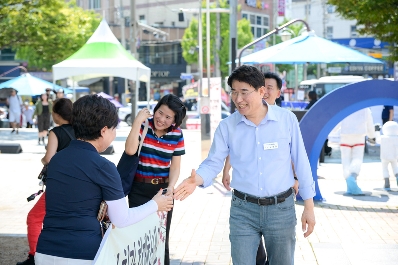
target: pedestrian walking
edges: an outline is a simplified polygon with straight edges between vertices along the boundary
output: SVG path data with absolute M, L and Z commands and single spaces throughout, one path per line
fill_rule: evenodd
M 45 144 L 46 146 L 45 137 L 47 137 L 48 131 L 50 127 L 50 118 L 52 111 L 52 100 L 48 100 L 48 94 L 45 93 L 41 94 L 40 99 L 36 102 L 35 106 L 35 110 L 33 115 L 37 115 L 38 136 L 38 143 L 40 146 L 41 140 L 44 146 Z
M 30 106 L 28 102 L 26 102 L 24 103 L 23 112 L 24 117 L 25 115 L 26 123 L 26 128 L 32 128 L 32 127 L 34 123 L 32 116 L 33 116 L 34 111 Z
M 380 150 L 380 157 L 382 165 L 383 174 L 384 180 L 384 189 L 390 189 L 390 182 L 389 177 L 390 177 L 388 169 L 388 165 L 391 164 L 391 168 L 396 179 L 398 185 L 398 132 L 398 126 L 397 122 L 393 121 L 388 121 L 382 126 L 383 134 L 381 137 Z
M 10 97 L 7 98 L 8 111 L 9 115 L 9 121 L 11 125 L 12 129 L 11 133 L 14 133 L 16 130 L 16 134 L 18 134 L 18 128 L 20 127 L 22 106 L 24 106 L 23 105 L 21 97 L 18 94 L 17 96 L 17 92 L 14 88 L 13 90 L 12 88 Z
M 371 113 L 370 108 L 365 108 L 353 113 L 344 119 L 341 123 L 336 126 L 336 129 L 340 128 L 340 141 L 341 161 L 343 168 L 343 175 L 346 181 L 347 187 L 347 194 L 356 196 L 364 194 L 357 183 L 357 178 L 359 174 L 363 160 L 365 143 L 365 136 L 368 136 L 372 142 L 375 142 L 375 130 Z

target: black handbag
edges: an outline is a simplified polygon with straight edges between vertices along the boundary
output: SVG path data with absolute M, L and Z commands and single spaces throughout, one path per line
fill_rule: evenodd
M 129 194 L 133 184 L 135 174 L 138 166 L 139 160 L 139 156 L 143 143 L 143 142 L 148 130 L 148 120 L 146 120 L 145 125 L 139 145 L 139 147 L 137 153 L 133 155 L 129 155 L 124 152 L 123 153 L 118 163 L 117 168 L 118 171 L 121 178 L 124 195 L 126 196 Z

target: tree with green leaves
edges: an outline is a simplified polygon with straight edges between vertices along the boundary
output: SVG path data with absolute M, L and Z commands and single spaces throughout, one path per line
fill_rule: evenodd
M 390 61 L 398 61 L 398 4 L 397 0 L 385 0 L 381 1 L 369 0 L 328 0 L 328 3 L 336 6 L 336 11 L 344 18 L 353 20 L 353 19 L 357 20 L 357 30 L 359 34 L 366 35 L 371 35 L 380 40 L 390 43 Z
M 86 11 L 77 6 L 74 1 L 68 2 L 61 0 L 37 0 L 33 1 L 23 0 L 9 0 L 0 4 L 0 49 L 11 48 L 16 51 L 16 55 L 18 59 L 27 60 L 30 67 L 35 67 L 51 69 L 52 65 L 65 59 L 74 53 L 85 43 L 95 30 L 100 21 L 97 14 L 91 11 Z
M 210 18 L 210 34 L 211 64 L 214 64 L 214 52 L 218 53 L 220 60 L 220 68 L 222 76 L 228 76 L 228 66 L 230 45 L 229 40 L 229 14 L 225 13 L 220 13 L 220 33 L 221 43 L 219 51 L 214 51 L 216 34 L 216 14 L 211 13 Z M 183 52 L 183 56 L 188 64 L 197 63 L 198 61 L 198 54 L 197 50 L 198 42 L 198 20 L 192 19 L 187 29 L 186 29 L 181 43 Z M 253 40 L 253 35 L 251 32 L 250 23 L 246 19 L 238 20 L 237 27 L 237 37 L 238 41 L 237 45 L 239 49 Z M 207 43 L 206 36 L 206 14 L 202 14 L 203 47 L 206 47 Z M 220 8 L 228 8 L 226 0 L 219 0 Z M 203 62 L 206 62 L 206 52 L 203 53 Z M 215 8 L 214 3 L 210 8 Z M 205 48 L 202 49 L 205 51 Z

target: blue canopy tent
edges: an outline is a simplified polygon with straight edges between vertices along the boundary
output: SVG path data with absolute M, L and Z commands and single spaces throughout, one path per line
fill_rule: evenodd
M 53 90 L 63 89 L 65 93 L 66 89 L 62 87 L 57 85 L 41 79 L 33 76 L 28 73 L 25 73 L 20 76 L 12 79 L 6 82 L 0 84 L 0 89 L 7 88 L 12 88 L 18 91 L 18 95 L 30 96 L 39 95 L 45 93 L 45 89 L 48 88 L 55 89 Z
M 241 63 L 248 64 L 260 64 L 264 63 L 285 64 L 325 63 L 383 63 L 383 62 L 367 55 L 315 35 L 314 30 L 309 32 L 305 32 L 301 35 L 297 37 L 281 43 L 262 50 L 248 55 L 241 58 Z

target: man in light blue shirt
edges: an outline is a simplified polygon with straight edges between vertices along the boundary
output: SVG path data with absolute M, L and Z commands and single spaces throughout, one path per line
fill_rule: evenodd
M 216 176 L 222 170 L 225 158 L 229 155 L 231 164 L 234 170 L 231 185 L 234 189 L 231 203 L 230 218 L 230 233 L 231 251 L 233 263 L 239 265 L 250 265 L 255 264 L 256 253 L 263 234 L 270 264 L 289 265 L 294 263 L 295 235 L 296 218 L 292 188 L 294 181 L 291 163 L 295 164 L 295 170 L 300 182 L 299 192 L 304 201 L 304 209 L 301 221 L 305 238 L 313 232 L 315 224 L 313 197 L 315 193 L 315 188 L 309 163 L 302 138 L 297 119 L 293 113 L 285 109 L 269 106 L 263 99 L 265 91 L 263 74 L 255 67 L 243 65 L 235 70 L 228 79 L 228 84 L 231 88 L 231 96 L 238 110 L 220 123 L 215 133 L 213 142 L 207 158 L 202 163 L 197 171 L 193 170 L 191 176 L 183 181 L 175 190 L 174 198 L 182 200 L 194 192 L 196 186 L 209 187 Z

